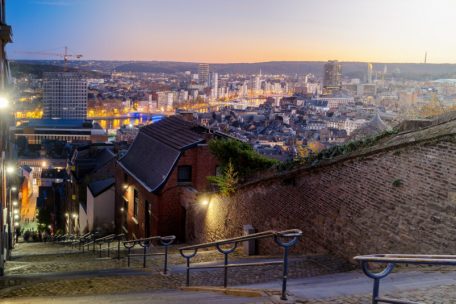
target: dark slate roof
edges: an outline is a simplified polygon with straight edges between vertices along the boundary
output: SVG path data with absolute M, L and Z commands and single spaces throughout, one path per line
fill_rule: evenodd
M 101 194 L 110 188 L 115 184 L 115 179 L 113 178 L 108 178 L 106 179 L 89 183 L 88 187 L 93 196 L 95 197 Z
M 193 145 L 204 140 L 202 134 L 205 130 L 204 128 L 193 123 L 184 120 L 176 116 L 172 116 L 145 127 L 140 131 L 155 139 L 175 149 L 183 149 L 188 146 Z
M 96 158 L 96 163 L 95 170 L 97 170 L 101 168 L 107 164 L 110 161 L 115 158 L 115 154 L 113 153 L 111 149 L 107 148 L 105 149 L 104 149 L 100 152 L 99 153 Z
M 118 161 L 125 171 L 135 178 L 140 183 L 150 192 L 156 191 L 163 186 L 181 155 L 183 151 L 205 141 L 204 133 L 209 131 L 205 128 L 175 116 L 171 116 L 151 125 L 141 128 L 139 133 L 126 155 Z

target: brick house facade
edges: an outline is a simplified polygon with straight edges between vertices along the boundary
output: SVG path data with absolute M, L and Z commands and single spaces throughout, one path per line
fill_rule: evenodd
M 158 235 L 176 235 L 179 241 L 185 241 L 186 205 L 181 199 L 183 193 L 189 189 L 195 192 L 199 192 L 207 190 L 209 186 L 207 176 L 216 175 L 217 160 L 209 151 L 207 141 L 215 136 L 223 136 L 219 134 L 214 134 L 205 128 L 176 116 L 171 116 L 159 122 L 142 128 L 134 142 L 124 157 L 119 160 L 116 165 L 116 224 L 119 232 L 127 233 L 130 238 L 140 238 Z

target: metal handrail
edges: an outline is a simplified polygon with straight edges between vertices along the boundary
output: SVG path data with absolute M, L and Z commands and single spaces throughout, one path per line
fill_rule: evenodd
M 298 229 L 291 229 L 289 230 L 279 231 L 271 230 L 217 241 L 183 247 L 179 248 L 180 254 L 185 258 L 187 263 L 186 272 L 186 286 L 190 286 L 190 270 L 195 269 L 224 268 L 224 287 L 226 288 L 228 284 L 228 269 L 234 267 L 261 266 L 279 264 L 283 264 L 282 287 L 281 300 L 287 300 L 286 292 L 288 272 L 288 253 L 289 249 L 296 244 L 298 240 L 302 235 L 302 231 Z M 239 243 L 247 241 L 263 239 L 272 237 L 277 245 L 281 246 L 284 250 L 283 257 L 283 261 L 273 262 L 246 263 L 238 264 L 228 264 L 228 256 L 236 250 Z M 202 266 L 190 266 L 190 259 L 196 256 L 199 249 L 206 248 L 215 247 L 218 251 L 224 255 L 224 265 Z M 221 248 L 225 245 L 233 245 L 229 248 Z M 291 239 L 285 243 L 282 239 Z
M 99 256 L 101 259 L 102 255 L 102 245 L 106 243 L 107 245 L 107 256 L 110 257 L 110 245 L 116 236 L 115 234 L 111 234 L 97 239 L 94 240 L 94 241 L 99 247 Z
M 149 255 L 164 255 L 164 264 L 163 273 L 167 275 L 168 255 L 168 247 L 173 243 L 176 238 L 173 234 L 169 236 L 154 236 L 147 238 L 128 240 L 123 242 L 124 247 L 128 250 L 127 257 L 127 264 L 130 268 L 130 260 L 131 256 L 136 256 L 131 254 L 131 250 L 137 245 L 143 248 L 143 254 L 135 254 L 143 257 L 143 268 L 146 268 L 147 249 L 152 245 L 152 241 L 160 241 L 160 243 L 164 248 L 164 253 L 150 253 Z
M 456 255 L 426 255 L 404 254 L 375 254 L 373 255 L 357 256 L 353 259 L 360 262 L 362 270 L 366 276 L 374 280 L 372 298 L 372 303 L 376 304 L 381 302 L 395 304 L 418 304 L 417 302 L 413 302 L 395 299 L 381 297 L 379 296 L 380 280 L 388 276 L 392 272 L 396 265 L 401 263 L 410 264 L 437 265 L 449 265 L 456 266 Z M 369 263 L 374 263 L 387 264 L 383 270 L 375 273 L 369 267 Z
M 187 246 L 179 248 L 180 251 L 199 249 L 204 248 L 213 247 L 219 245 L 229 244 L 235 242 L 240 242 L 259 239 L 266 238 L 274 236 L 276 232 L 272 230 L 268 231 L 266 231 L 258 233 L 251 234 L 244 236 L 236 237 L 213 242 L 204 243 L 200 244 Z

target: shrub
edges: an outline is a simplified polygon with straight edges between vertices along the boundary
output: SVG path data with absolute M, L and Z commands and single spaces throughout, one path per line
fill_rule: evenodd
M 265 157 L 256 152 L 249 144 L 237 140 L 229 139 L 214 139 L 209 142 L 209 149 L 217 158 L 221 163 L 222 169 L 224 172 L 231 161 L 234 170 L 238 175 L 240 179 L 244 179 L 249 175 L 257 171 L 270 168 L 279 162 L 278 161 Z

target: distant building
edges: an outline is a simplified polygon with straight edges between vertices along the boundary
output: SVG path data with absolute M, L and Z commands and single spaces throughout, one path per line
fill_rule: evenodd
M 198 67 L 198 79 L 200 84 L 208 84 L 209 82 L 209 64 L 201 63 Z
M 44 73 L 44 83 L 43 102 L 44 114 L 43 118 L 76 119 L 85 119 L 87 115 L 87 105 L 88 95 L 87 82 L 81 74 L 72 72 L 64 72 L 54 73 Z
M 314 100 L 321 101 L 325 101 L 328 103 L 328 107 L 331 109 L 336 108 L 342 105 L 354 104 L 355 102 L 354 98 L 350 96 L 330 96 L 328 97 L 316 97 L 312 99 Z
M 347 133 L 347 135 L 349 135 L 354 131 L 364 125 L 367 121 L 364 119 L 346 119 L 345 123 L 344 124 L 344 129 Z
M 214 73 L 216 72 L 212 73 L 211 88 L 212 88 L 211 92 L 212 96 L 212 99 L 217 99 L 218 97 L 218 73 Z
M 105 142 L 109 139 L 105 130 L 97 123 L 90 121 L 74 119 L 42 119 L 28 122 L 12 128 L 15 136 L 16 140 L 20 137 L 26 137 L 28 144 L 40 144 L 45 140 L 56 140 L 68 142 L 83 141 L 93 142 L 94 143 Z
M 373 65 L 370 63 L 368 63 L 367 74 L 367 83 L 371 84 L 372 82 L 373 84 Z
M 324 89 L 331 91 L 332 90 L 341 88 L 342 80 L 342 71 L 341 64 L 336 60 L 331 60 L 333 61 L 328 61 L 324 66 L 324 72 L 323 85 Z
M 120 142 L 124 141 L 130 144 L 134 141 L 139 132 L 139 127 L 129 126 L 124 125 L 116 131 L 116 142 Z

